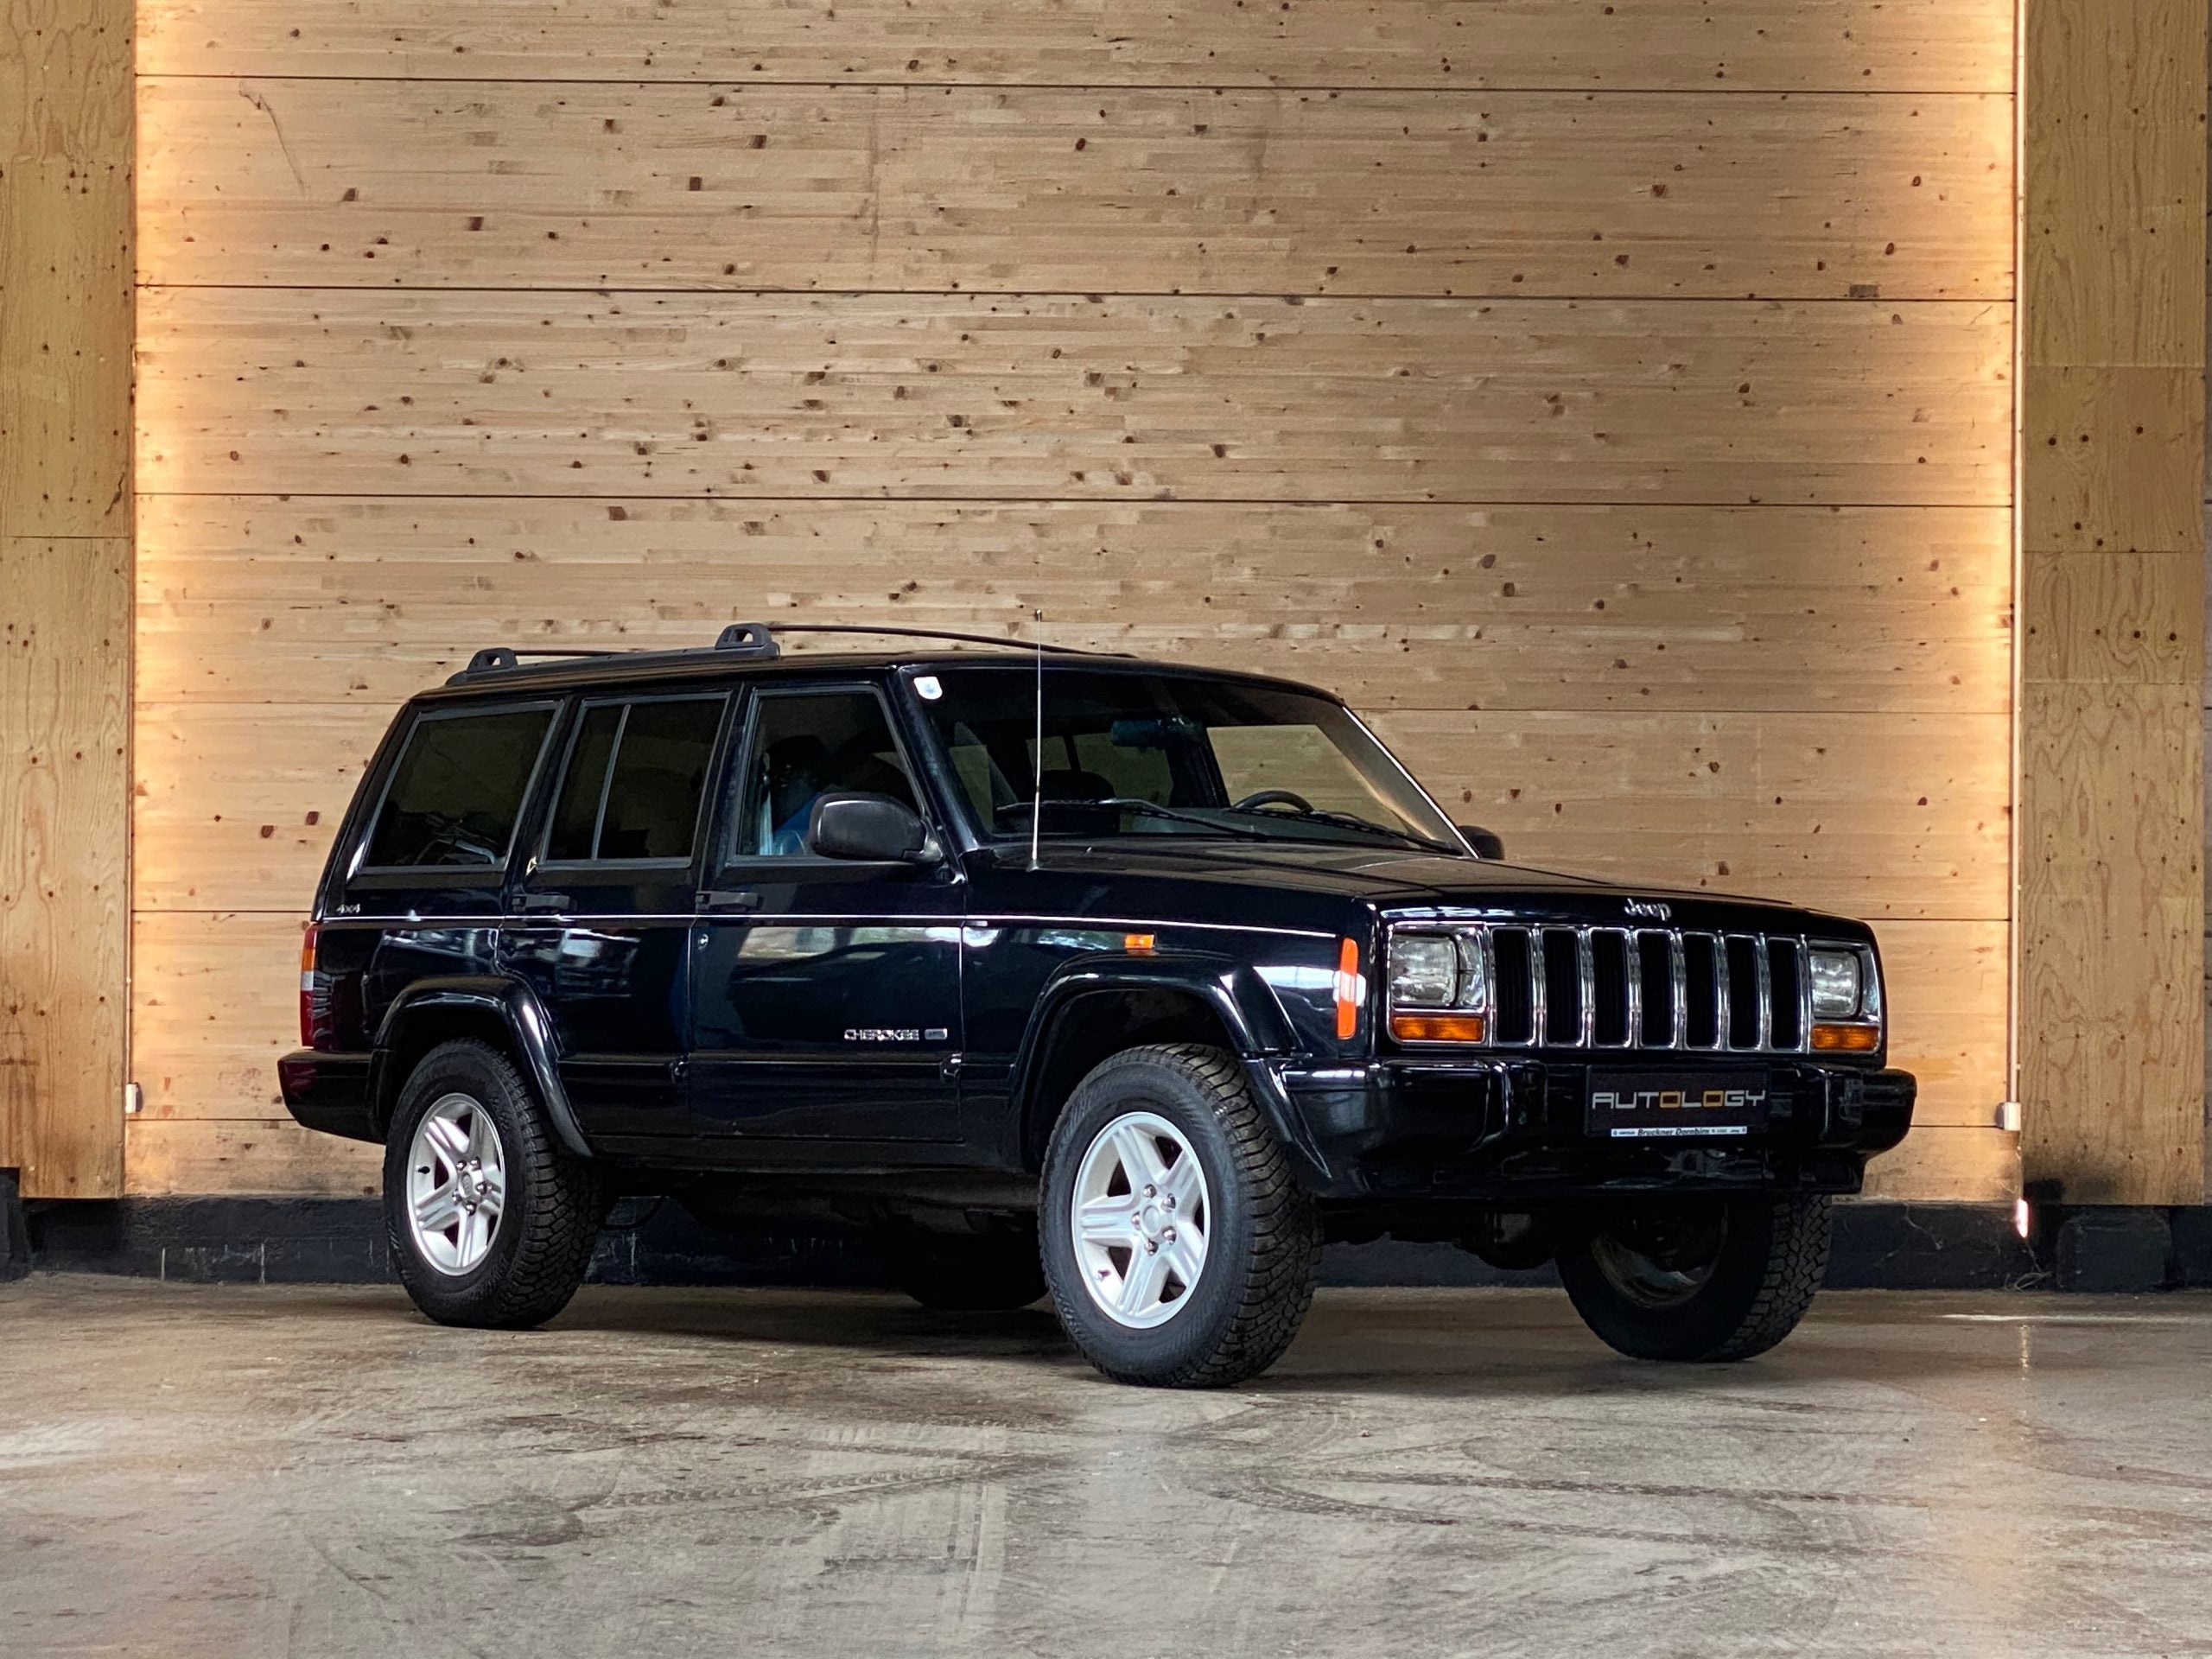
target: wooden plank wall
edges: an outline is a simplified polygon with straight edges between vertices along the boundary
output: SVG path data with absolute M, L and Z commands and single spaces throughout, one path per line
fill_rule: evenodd
M 131 441 L 130 403 L 133 288 L 131 8 L 128 0 L 0 0 L 0 1167 L 17 1168 L 27 1197 L 104 1197 L 121 1192 L 128 1000 Z
M 2200 0 L 2028 0 L 2024 34 L 2021 391 L 2018 1026 L 2024 1173 L 2031 1197 L 2091 1204 L 2190 1204 L 2203 1194 L 2202 817 L 2203 541 L 2207 9 Z
M 2018 1165 L 1992 1114 L 2004 1095 L 2009 908 L 2012 39 L 2011 0 L 1329 0 L 1194 10 L 1159 0 L 790 5 L 756 1 L 144 0 L 140 8 L 142 176 L 137 1071 L 149 1100 L 130 1141 L 138 1191 L 363 1186 L 372 1160 L 311 1143 L 277 1120 L 270 1061 L 290 1040 L 293 935 L 331 825 L 392 702 L 487 641 L 692 643 L 732 617 L 825 616 L 1010 628 L 1041 604 L 1059 638 L 1306 674 L 1353 696 L 1450 798 L 1534 860 L 1697 886 L 1770 891 L 1874 918 L 1891 955 L 1899 1055 L 1926 1078 L 1924 1127 L 1876 1175 L 1889 1194 L 2009 1198 Z

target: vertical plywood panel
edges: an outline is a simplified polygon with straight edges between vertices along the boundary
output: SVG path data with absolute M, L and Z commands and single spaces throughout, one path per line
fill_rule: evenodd
M 35 537 L 125 536 L 130 534 L 133 300 L 130 180 L 127 166 L 73 157 L 16 157 L 0 168 L 0 372 L 7 377 L 0 404 L 0 526 L 9 535 Z
M 124 538 L 9 538 L 0 541 L 0 761 L 8 781 L 0 832 L 0 1164 L 18 1166 L 28 1195 L 50 1197 L 112 1195 L 120 1181 L 127 957 L 120 921 L 127 902 L 129 713 L 124 674 L 130 642 L 130 546 Z
M 0 1165 L 18 1167 L 29 1197 L 111 1196 L 122 1184 L 122 1089 L 127 1039 L 129 719 L 131 581 L 132 95 L 129 0 L 5 0 L 0 6 Z
M 2206 10 L 2202 0 L 2027 0 L 2024 44 L 2019 530 L 2022 634 L 2018 748 L 2018 1054 L 2024 1178 L 2031 1195 L 2075 1203 L 2170 1204 L 2196 1201 L 2203 1186 L 2202 548 Z

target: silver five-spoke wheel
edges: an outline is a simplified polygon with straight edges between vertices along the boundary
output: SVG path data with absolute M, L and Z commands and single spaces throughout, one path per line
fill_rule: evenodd
M 1094 1138 L 1079 1164 L 1071 1205 L 1071 1230 L 1087 1290 L 1100 1309 L 1119 1325 L 1141 1329 L 1161 1325 L 1185 1306 L 1204 1271 L 1211 1215 L 1207 1184 L 1198 1156 L 1179 1131 L 1162 1116 L 1135 1111 L 1110 1120 Z
M 471 1272 L 484 1261 L 496 1236 L 506 1194 L 505 1162 L 497 1128 L 489 1111 L 471 1095 L 454 1091 L 440 1096 L 425 1113 L 414 1135 L 409 1159 L 408 1211 L 413 1240 L 423 1259 L 438 1272 L 456 1277 Z

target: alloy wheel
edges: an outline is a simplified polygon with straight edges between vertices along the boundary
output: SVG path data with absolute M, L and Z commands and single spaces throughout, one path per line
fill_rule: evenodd
M 1174 1317 L 1187 1304 L 1205 1270 L 1211 1217 L 1207 1181 L 1195 1150 L 1176 1126 L 1155 1113 L 1131 1111 L 1110 1120 L 1095 1136 L 1078 1166 L 1071 1205 L 1071 1232 L 1085 1287 L 1100 1310 L 1118 1324 L 1135 1329 L 1155 1328 Z
M 453 1091 L 435 1100 L 416 1128 L 410 1148 L 407 1198 L 411 1238 L 423 1260 L 439 1273 L 457 1277 L 474 1270 L 488 1255 L 503 1214 L 506 1192 L 505 1160 L 497 1128 L 487 1108 L 469 1094 Z

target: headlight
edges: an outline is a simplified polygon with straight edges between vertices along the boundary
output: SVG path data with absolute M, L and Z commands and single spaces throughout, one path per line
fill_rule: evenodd
M 1808 954 L 1812 1008 L 1815 1019 L 1851 1020 L 1862 1014 L 1865 994 L 1863 962 L 1858 951 L 1815 949 Z
M 1459 986 L 1460 952 L 1457 940 L 1449 934 L 1398 934 L 1391 937 L 1389 957 L 1389 993 L 1394 1007 L 1447 1007 L 1453 1006 Z
M 1388 953 L 1389 1031 L 1396 1040 L 1418 1042 L 1482 1042 L 1487 1038 L 1489 992 L 1484 940 L 1478 931 L 1452 930 L 1392 932 Z
M 1488 990 L 1482 939 L 1474 932 L 1395 932 L 1391 937 L 1389 960 L 1389 990 L 1393 1007 L 1481 1009 L 1487 1005 Z

